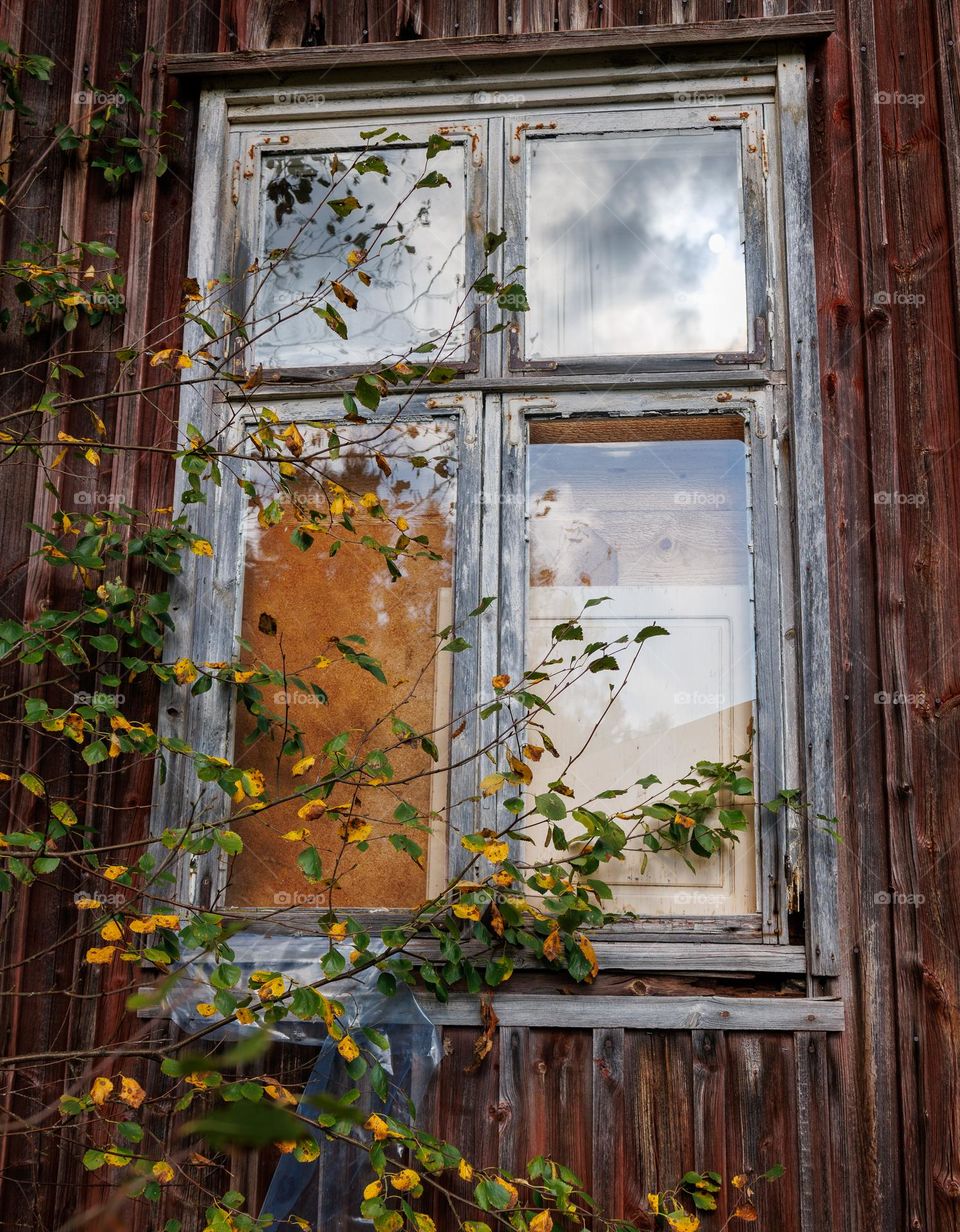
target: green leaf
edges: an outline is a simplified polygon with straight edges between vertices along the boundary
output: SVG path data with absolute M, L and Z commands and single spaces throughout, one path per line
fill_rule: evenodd
M 214 837 L 217 844 L 227 855 L 234 856 L 239 854 L 243 849 L 243 841 L 240 835 L 230 829 L 215 832 Z
M 561 821 L 567 817 L 567 808 L 561 797 L 552 791 L 536 796 L 535 803 L 536 810 L 551 821 Z

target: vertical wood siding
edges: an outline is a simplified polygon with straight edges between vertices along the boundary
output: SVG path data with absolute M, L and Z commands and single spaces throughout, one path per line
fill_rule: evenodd
M 671 1182 L 685 1167 L 787 1166 L 784 1180 L 760 1194 L 761 1226 L 773 1232 L 960 1230 L 960 889 L 957 803 L 960 798 L 960 395 L 957 358 L 960 215 L 960 115 L 957 8 L 951 0 L 837 0 L 838 32 L 815 54 L 809 78 L 835 681 L 837 798 L 845 839 L 841 854 L 841 983 L 848 1009 L 845 1035 L 504 1029 L 480 1071 L 466 1076 L 474 1032 L 451 1028 L 433 1102 L 439 1125 L 478 1163 L 516 1164 L 540 1149 L 565 1158 L 593 1183 L 613 1212 L 636 1217 L 648 1187 Z M 800 12 L 829 5 L 804 0 L 220 0 L 90 0 L 79 6 L 1 0 L 0 38 L 58 60 L 52 86 L 27 82 L 27 100 L 38 115 L 37 133 L 18 152 L 12 180 L 30 168 L 85 73 L 102 82 L 129 51 L 198 52 L 643 25 Z M 126 257 L 128 313 L 116 334 L 133 340 L 177 311 L 189 223 L 195 108 L 186 94 L 169 175 L 112 196 L 76 157 L 54 156 L 26 194 L 28 232 L 54 241 L 61 229 L 115 245 Z M 0 998 L 5 1048 L 18 1052 L 53 1052 L 107 1042 L 149 1029 L 123 1015 L 122 975 L 88 968 L 75 997 L 48 994 L 78 958 L 71 940 L 40 964 L 18 965 L 72 924 L 71 887 L 36 886 L 2 935 L 8 990 L 25 994 Z M 7 1182 L 0 1197 L 0 1228 L 54 1229 L 98 1198 L 66 1133 L 39 1158 L 13 1138 L 2 1146 Z M 32 614 L 61 597 L 68 580 L 31 562 L 23 522 L 46 519 L 47 499 L 29 465 L 4 465 L 0 523 L 0 598 L 4 616 Z M 146 509 L 169 503 L 172 476 L 164 464 L 119 453 L 93 481 Z M 171 395 L 120 404 L 111 420 L 122 445 L 171 439 L 177 409 Z M 95 807 L 112 834 L 143 834 L 150 786 L 141 772 L 101 791 Z M 21 1072 L 3 1097 L 16 1113 L 31 1114 L 70 1077 L 56 1064 Z M 0 337 L 7 369 L 39 359 L 44 345 L 13 333 Z M 264 1187 L 273 1164 L 268 1155 L 238 1163 L 238 1188 Z M 142 70 L 158 102 L 175 94 L 149 52 Z M 28 405 L 32 379 L 24 373 L 7 382 L 5 406 Z M 0 214 L 3 254 L 16 256 L 27 233 Z M 116 373 L 91 369 L 79 388 L 91 394 L 108 388 Z M 47 760 L 37 768 L 47 777 L 67 770 Z M 144 694 L 140 703 L 147 718 L 156 699 Z

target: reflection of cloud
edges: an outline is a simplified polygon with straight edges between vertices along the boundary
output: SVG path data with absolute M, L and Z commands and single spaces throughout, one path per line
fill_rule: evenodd
M 527 318 L 528 352 L 534 356 L 734 351 L 746 348 L 746 292 L 740 205 L 739 137 L 726 131 L 678 136 L 578 140 L 542 139 L 531 142 L 528 194 L 528 291 L 532 309 Z
M 441 151 L 428 165 L 446 176 L 451 185 L 417 190 L 401 204 L 426 167 L 424 149 L 394 149 L 379 152 L 391 174 L 346 175 L 333 187 L 332 198 L 356 195 L 362 207 L 340 220 L 324 199 L 331 189 L 330 155 L 321 153 L 277 156 L 266 161 L 267 193 L 272 194 L 263 216 L 262 255 L 292 246 L 291 255 L 267 278 L 255 304 L 258 318 L 275 314 L 277 324 L 259 343 L 260 358 L 270 367 L 372 362 L 448 332 L 465 288 L 465 177 L 462 148 Z M 351 278 L 350 284 L 360 300 L 357 310 L 342 310 L 350 336 L 340 340 L 305 304 L 321 282 L 344 273 L 346 253 L 352 248 L 377 249 L 364 268 L 374 279 L 368 288 Z M 462 329 L 451 341 L 462 342 Z

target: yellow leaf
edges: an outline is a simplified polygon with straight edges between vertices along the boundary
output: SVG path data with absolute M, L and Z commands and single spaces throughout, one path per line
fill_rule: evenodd
M 193 361 L 189 355 L 185 353 L 181 353 L 178 357 L 176 362 L 178 368 L 185 369 L 193 368 Z
M 112 1151 L 108 1151 L 104 1153 L 104 1160 L 109 1166 L 116 1167 L 121 1167 L 125 1166 L 130 1162 L 129 1158 L 125 1156 Z
M 389 1129 L 387 1124 L 382 1118 L 373 1113 L 364 1123 L 364 1127 L 372 1132 L 374 1137 L 377 1141 L 381 1141 L 385 1139 L 389 1136 Z
M 564 955 L 564 949 L 563 940 L 558 928 L 553 928 L 544 941 L 543 950 L 543 957 L 550 961 L 559 961 Z
M 87 950 L 85 957 L 85 961 L 90 964 L 100 964 L 110 962 L 116 950 L 116 946 L 111 945 L 103 947 L 92 947 Z
M 261 1000 L 267 1000 L 274 999 L 283 995 L 285 987 L 283 976 L 275 976 L 260 987 L 259 992 Z
M 212 557 L 214 555 L 213 548 L 210 542 L 205 539 L 198 538 L 191 541 L 191 550 L 195 555 L 200 556 Z
M 201 1017 L 208 1018 L 213 1016 L 217 1013 L 216 1008 L 212 1003 L 196 1003 L 196 1011 Z
M 326 804 L 320 800 L 314 800 L 307 803 L 299 808 L 297 814 L 298 817 L 305 820 L 315 820 L 321 817 L 326 811 Z
M 473 1178 L 474 1170 L 472 1166 L 465 1160 L 461 1158 L 458 1164 L 458 1174 L 460 1178 L 465 1181 L 469 1181 Z
M 585 982 L 589 983 L 593 981 L 598 973 L 599 967 L 594 949 L 588 938 L 581 933 L 577 933 L 575 936 L 576 943 L 581 952 L 591 965 L 590 973 L 585 978 Z
M 409 529 L 409 524 L 406 518 L 401 516 L 396 518 L 396 526 L 402 533 Z
M 292 777 L 298 777 L 304 774 L 314 766 L 316 759 L 314 755 L 308 755 L 298 760 L 292 767 L 291 771 Z
M 517 1204 L 519 1195 L 516 1187 L 497 1175 L 494 1179 L 502 1188 L 506 1190 L 510 1197 L 510 1201 L 507 1209 L 513 1209 Z
M 74 904 L 78 910 L 87 910 L 98 909 L 104 905 L 100 900 L 93 898 L 76 898 Z
M 328 935 L 332 940 L 339 941 L 345 939 L 347 934 L 347 924 L 340 922 L 329 925 L 328 931 Z
M 110 881 L 114 881 L 122 875 L 127 872 L 127 866 L 112 865 L 103 869 L 103 876 Z
M 93 466 L 98 466 L 100 461 L 100 455 L 94 448 L 90 447 L 84 451 L 83 457 Z
M 480 788 L 482 795 L 487 796 L 495 794 L 503 785 L 505 781 L 504 775 L 498 772 L 494 772 L 483 777 L 480 782 Z
M 475 921 L 479 921 L 481 917 L 479 909 L 475 904 L 469 904 L 459 903 L 454 905 L 453 912 L 456 917 Z
M 106 1100 L 112 1093 L 114 1089 L 114 1085 L 112 1081 L 105 1077 L 99 1077 L 94 1080 L 90 1093 L 92 1099 L 95 1105 L 102 1106 Z
M 155 917 L 151 916 L 144 917 L 131 920 L 128 925 L 130 931 L 139 934 L 149 934 L 154 932 L 157 926 Z
M 368 839 L 373 830 L 373 825 L 358 818 L 350 818 L 341 828 L 340 833 L 342 838 L 349 843 L 360 843 Z
M 291 830 L 286 832 L 281 836 L 284 840 L 292 842 L 302 841 L 310 836 L 310 830 L 306 828 Z
M 297 1147 L 294 1153 L 296 1158 L 299 1162 L 306 1163 L 312 1162 L 318 1158 L 320 1154 L 320 1145 L 312 1138 L 300 1142 Z
M 167 348 L 156 352 L 151 359 L 150 366 L 157 366 L 168 359 L 174 354 L 175 350 L 174 348 Z
M 179 684 L 191 684 L 197 679 L 199 674 L 195 666 L 192 661 L 186 658 L 181 658 L 174 663 L 173 671 L 175 680 Z
M 349 1035 L 345 1035 L 339 1042 L 337 1046 L 337 1051 L 348 1063 L 354 1060 L 360 1055 L 360 1051 L 356 1044 Z
M 530 1221 L 529 1226 L 529 1232 L 551 1232 L 553 1225 L 553 1221 L 549 1211 L 545 1210 L 537 1213 Z
M 658 1193 L 648 1193 L 647 1197 L 650 1210 L 653 1214 L 659 1213 L 659 1203 L 660 1201 Z
M 513 874 L 505 870 L 500 870 L 493 875 L 492 880 L 495 884 L 501 887 L 508 887 L 513 883 L 514 879 Z
M 362 1197 L 366 1201 L 378 1197 L 382 1192 L 383 1186 L 381 1181 L 377 1180 L 370 1183 L 364 1188 Z
M 748 1184 L 748 1177 L 743 1174 L 735 1174 L 731 1179 L 731 1184 L 737 1188 L 745 1188 Z
M 156 914 L 151 917 L 158 927 L 173 930 L 178 930 L 180 923 L 179 917 L 174 914 Z
M 146 1092 L 137 1081 L 131 1078 L 121 1075 L 121 1084 L 120 1099 L 133 1108 L 139 1108 L 146 1098 Z
M 286 1106 L 295 1106 L 297 1101 L 290 1091 L 281 1085 L 271 1083 L 265 1085 L 264 1090 L 269 1097 Z
M 175 1175 L 173 1167 L 167 1162 L 163 1161 L 159 1161 L 154 1163 L 151 1170 L 153 1175 L 160 1183 L 165 1184 L 173 1180 Z
M 508 674 L 498 674 L 493 676 L 491 682 L 493 687 L 498 690 L 501 690 L 509 686 L 511 678 Z
M 389 1178 L 391 1186 L 396 1190 L 403 1192 L 409 1191 L 419 1185 L 420 1181 L 420 1177 L 418 1173 L 412 1169 L 404 1169 Z
M 483 854 L 491 863 L 496 864 L 501 863 L 509 857 L 509 846 L 507 842 L 501 841 L 496 841 L 487 844 L 483 850 Z
M 104 941 L 115 942 L 122 940 L 123 934 L 122 929 L 116 921 L 110 919 L 100 930 L 100 936 Z
M 255 1016 L 252 1010 L 246 1007 L 242 1007 L 235 1010 L 235 1015 L 238 1022 L 244 1025 L 251 1025 L 255 1020 Z

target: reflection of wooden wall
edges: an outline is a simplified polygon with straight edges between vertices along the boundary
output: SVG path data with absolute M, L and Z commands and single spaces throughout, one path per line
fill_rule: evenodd
M 958 18 L 948 0 L 837 0 L 837 33 L 815 54 L 809 84 L 834 627 L 839 806 L 846 840 L 841 852 L 841 964 L 848 1023 L 844 1038 L 676 1032 L 635 1035 L 621 1070 L 578 1034 L 501 1032 L 498 1055 L 472 1079 L 461 1076 L 472 1032 L 447 1032 L 446 1128 L 512 1160 L 549 1130 L 559 1153 L 589 1163 L 596 1177 L 619 1176 L 601 1197 L 670 1177 L 691 1162 L 726 1167 L 782 1159 L 789 1175 L 760 1200 L 783 1205 L 762 1222 L 768 1232 L 797 1229 L 800 1200 L 807 1210 L 804 1232 L 960 1229 L 960 880 L 954 844 L 960 783 L 960 652 L 956 637 L 960 566 L 958 366 Z M 132 48 L 194 53 L 380 39 L 562 29 L 775 14 L 821 6 L 799 0 L 531 0 L 272 0 L 223 0 L 220 7 L 191 0 L 90 0 L 76 6 L 6 0 L 2 37 L 20 49 L 56 57 L 52 84 L 23 82 L 37 121 L 8 178 L 14 181 L 34 164 L 86 73 L 103 83 Z M 187 141 L 172 148 L 171 175 L 112 194 L 79 157 L 56 154 L 27 195 L 24 225 L 0 215 L 2 255 L 15 258 L 28 235 L 56 243 L 61 230 L 114 244 L 124 256 L 128 313 L 116 341 L 176 315 L 189 226 L 195 110 L 191 90 L 165 78 L 148 50 L 144 78 L 155 106 L 178 94 L 187 109 L 174 117 Z M 41 962 L 22 963 L 76 925 L 70 886 L 44 883 L 18 898 L 3 934 L 3 992 L 0 1002 L 6 1048 L 31 1055 L 107 1044 L 144 1029 L 123 1011 L 129 970 L 83 968 L 70 996 L 50 993 L 70 977 L 85 943 L 71 939 Z M 0 1227 L 54 1229 L 101 1197 L 68 1130 L 38 1153 L 21 1138 L 6 1143 Z M 67 599 L 71 579 L 32 560 L 24 521 L 49 521 L 49 501 L 30 465 L 3 466 L 0 511 L 0 574 L 5 615 L 31 614 Z M 109 454 L 97 474 L 58 472 L 68 500 L 79 487 L 119 492 L 144 509 L 170 503 L 172 474 L 160 455 Z M 92 804 L 106 840 L 145 834 L 151 768 L 101 779 Z M 166 390 L 146 402 L 105 404 L 114 440 L 155 446 L 171 440 L 176 398 Z M 28 1117 L 63 1090 L 68 1077 L 59 1066 L 19 1067 L 11 1107 Z M 619 984 L 625 994 L 716 987 L 704 977 L 645 976 Z M 23 341 L 14 330 L 2 336 L 6 368 L 41 358 L 48 340 Z M 272 1161 L 254 1156 L 235 1161 L 237 1187 L 253 1193 Z M 77 394 L 113 389 L 116 371 L 91 364 Z M 157 1221 L 125 1213 L 92 1226 L 139 1232 Z M 20 376 L 5 392 L 7 406 L 28 406 L 37 390 Z M 621 1072 L 633 1093 L 623 1112 L 604 1100 Z M 924 898 L 919 907 L 878 905 L 874 895 L 890 890 Z M 138 687 L 136 714 L 151 718 L 156 702 L 146 682 Z M 906 694 L 903 705 L 876 706 L 879 690 Z M 882 503 L 895 491 L 922 496 L 915 504 Z M 18 792 L 10 803 L 25 818 L 35 803 Z M 44 776 L 70 771 L 50 758 Z M 166 1113 L 158 1109 L 154 1127 L 168 1131 Z M 891 293 L 924 298 L 893 304 Z M 74 432 L 89 428 L 78 410 Z

